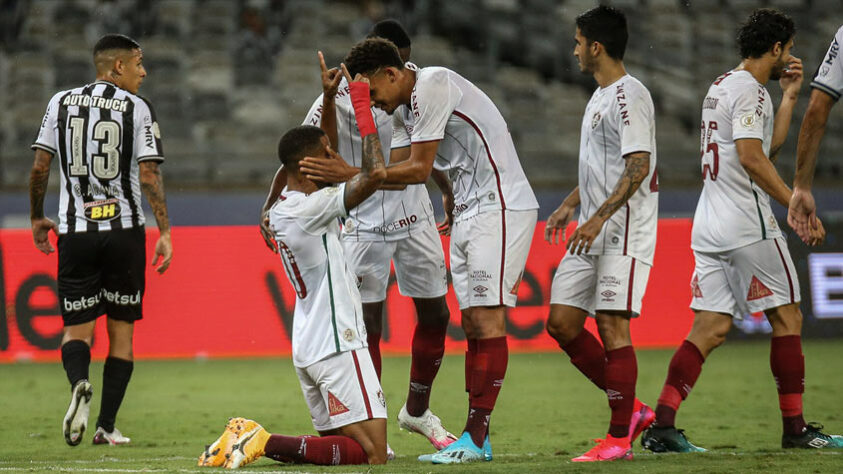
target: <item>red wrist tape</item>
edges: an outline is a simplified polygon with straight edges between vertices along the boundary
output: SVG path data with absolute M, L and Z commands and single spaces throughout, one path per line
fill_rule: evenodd
M 356 120 L 361 137 L 365 137 L 370 134 L 378 132 L 377 131 L 371 110 L 371 104 L 369 84 L 364 82 L 354 81 L 349 84 L 351 100 L 354 110 Z

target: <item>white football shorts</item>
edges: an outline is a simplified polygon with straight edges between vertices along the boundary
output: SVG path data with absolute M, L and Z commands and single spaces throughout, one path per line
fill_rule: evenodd
M 586 311 L 591 315 L 601 311 L 626 311 L 631 313 L 632 317 L 636 317 L 640 314 L 642 303 L 649 277 L 651 266 L 633 257 L 625 255 L 577 255 L 569 251 L 561 260 L 552 282 L 550 303 L 572 306 Z
M 785 305 L 800 302 L 801 298 L 797 274 L 784 238 L 778 237 L 759 241 L 733 250 L 714 253 L 694 251 L 695 261 L 695 270 L 691 282 L 692 294 L 691 309 L 699 311 L 708 311 L 729 314 L 738 319 L 742 319 L 744 315 L 763 311 Z
M 377 418 L 387 418 L 386 404 L 384 395 L 367 348 L 363 348 L 352 351 L 341 352 L 303 368 L 295 367 L 304 397 L 309 408 L 314 428 L 319 432 L 335 429 L 362 421 Z
M 461 310 L 470 307 L 503 305 L 512 307 L 516 305 L 518 289 L 523 275 L 537 220 L 537 210 L 522 211 L 498 210 L 481 213 L 469 218 L 455 222 L 452 231 L 450 247 L 450 262 L 453 287 Z
M 403 239 L 394 241 L 359 241 L 343 240 L 344 251 L 349 268 L 357 277 L 362 303 L 384 302 L 390 274 L 390 260 L 394 265 L 399 291 L 404 296 L 414 298 L 436 298 L 447 294 L 447 274 L 441 240 L 433 220 L 429 220 L 429 225 L 421 225 L 409 236 Z

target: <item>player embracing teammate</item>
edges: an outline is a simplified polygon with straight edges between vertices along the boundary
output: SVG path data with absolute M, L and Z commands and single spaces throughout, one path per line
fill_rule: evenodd
M 802 80 L 802 62 L 790 54 L 795 30 L 793 20 L 776 10 L 759 9 L 740 27 L 737 37 L 742 61 L 736 68 L 718 77 L 711 85 L 703 103 L 701 131 L 701 164 L 704 184 L 693 222 L 692 243 L 696 264 L 691 283 L 693 293 L 691 307 L 696 315 L 691 331 L 671 360 L 666 380 L 658 402 L 655 424 L 642 437 L 643 446 L 655 452 L 691 452 L 704 450 L 690 443 L 674 423 L 677 410 L 694 385 L 709 354 L 724 341 L 734 319 L 749 313 L 764 311 L 772 327 L 770 363 L 777 387 L 783 427 L 782 448 L 816 448 L 843 447 L 843 437 L 824 434 L 820 425 L 806 424 L 802 412 L 805 372 L 800 336 L 801 330 L 800 291 L 795 269 L 784 238 L 771 209 L 770 197 L 787 207 L 793 193 L 778 174 L 773 164 L 784 142 Z M 771 80 L 779 80 L 783 95 L 774 120 L 772 100 L 764 84 Z M 804 236 L 807 243 L 814 245 L 822 242 L 825 233 L 820 222 Z

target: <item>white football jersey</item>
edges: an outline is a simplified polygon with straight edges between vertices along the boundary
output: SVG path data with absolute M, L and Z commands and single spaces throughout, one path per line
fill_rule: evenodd
M 489 97 L 473 84 L 453 71 L 440 67 L 428 67 L 420 69 L 410 62 L 405 67 L 416 72 L 416 80 L 411 99 L 412 106 L 403 105 L 394 112 L 392 148 L 399 148 L 426 141 L 439 141 L 434 168 L 449 172 L 455 196 L 455 220 L 462 220 L 484 211 L 505 209 L 514 210 L 530 210 L 538 208 L 538 203 L 522 169 L 505 120 Z
M 811 87 L 822 90 L 827 93 L 837 101 L 843 93 L 843 59 L 840 58 L 840 46 L 843 41 L 843 26 L 841 26 L 832 41 L 830 46 L 811 83 Z
M 649 91 L 641 82 L 629 75 L 625 75 L 609 86 L 596 89 L 586 107 L 581 129 L 578 176 L 580 203 L 579 226 L 595 214 L 613 192 L 623 174 L 626 163 L 624 156 L 636 152 L 646 152 L 650 154 L 649 174 L 623 207 L 612 215 L 594 241 L 588 255 L 628 255 L 652 265 L 656 241 L 658 210 L 658 186 L 654 107 Z
M 420 226 L 429 225 L 429 221 L 433 219 L 434 212 L 425 184 L 408 185 L 405 190 L 395 191 L 379 190 L 351 211 L 343 226 L 342 239 L 354 241 L 393 241 L 406 238 Z M 360 167 L 362 163 L 362 140 L 358 130 L 347 81 L 343 77 L 335 100 L 338 142 L 336 150 L 350 165 Z M 392 117 L 379 109 L 373 108 L 372 111 L 384 155 L 385 162 L 388 164 L 392 134 Z M 321 123 L 323 95 L 320 95 L 314 102 L 303 123 L 319 127 Z
M 292 348 L 294 366 L 305 367 L 334 354 L 367 347 L 366 331 L 362 315 L 361 299 L 356 284 L 357 278 L 348 269 L 340 241 L 340 219 L 347 215 L 343 198 L 345 183 L 335 187 L 327 187 L 311 194 L 285 190 L 270 212 L 270 223 L 287 276 L 297 295 L 294 313 Z
M 739 248 L 764 239 L 771 239 L 780 236 L 781 232 L 771 209 L 769 195 L 754 182 L 740 163 L 735 141 L 741 139 L 761 139 L 764 155 L 769 156 L 774 124 L 774 114 L 771 97 L 765 87 L 757 81 L 749 72 L 733 70 L 717 78 L 709 89 L 703 103 L 701 131 L 701 166 L 704 185 L 695 213 L 692 234 L 692 249 L 702 252 L 717 252 Z

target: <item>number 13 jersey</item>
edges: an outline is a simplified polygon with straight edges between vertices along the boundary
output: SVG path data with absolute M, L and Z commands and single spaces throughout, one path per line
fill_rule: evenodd
M 695 213 L 692 234 L 692 249 L 701 252 L 718 252 L 739 248 L 761 240 L 779 237 L 781 232 L 770 208 L 770 196 L 753 181 L 740 162 L 735 141 L 741 139 L 760 139 L 764 155 L 769 157 L 774 121 L 774 115 L 771 97 L 765 87 L 748 72 L 733 70 L 716 79 L 709 89 L 703 103 L 701 131 L 701 167 L 704 185 Z
M 78 88 L 59 92 L 50 101 L 32 149 L 40 148 L 58 157 L 61 171 L 61 189 L 59 213 L 59 233 L 92 232 L 143 226 L 145 221 L 141 203 L 138 163 L 144 161 L 162 162 L 164 158 L 159 128 L 151 104 L 144 99 L 105 81 L 98 81 Z

